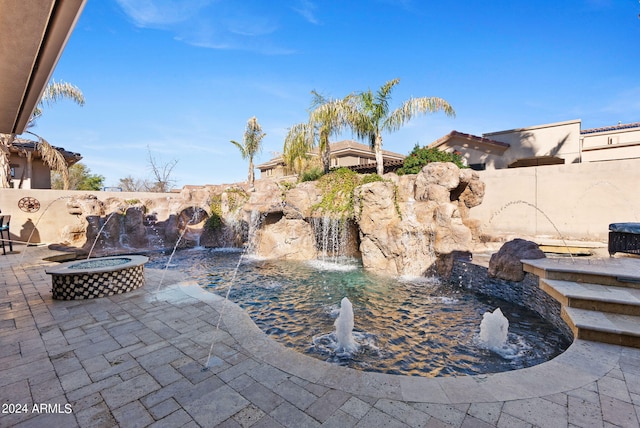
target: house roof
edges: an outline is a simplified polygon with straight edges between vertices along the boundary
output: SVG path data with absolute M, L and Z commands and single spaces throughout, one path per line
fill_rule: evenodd
M 331 157 L 343 157 L 351 155 L 360 155 L 364 154 L 369 155 L 373 155 L 374 153 L 370 146 L 351 140 L 343 140 L 335 143 L 330 143 L 331 153 Z M 259 170 L 263 171 L 272 168 L 285 164 L 283 157 L 280 155 L 256 166 Z M 402 161 L 406 156 L 401 154 L 385 150 L 383 150 L 383 156 L 385 159 L 385 165 L 387 165 L 387 161 Z M 314 156 L 318 156 L 318 149 L 316 146 L 310 154 Z M 375 161 L 372 162 L 375 168 Z
M 377 162 L 374 161 L 370 163 L 356 165 L 352 165 L 345 167 L 359 173 L 364 174 L 377 173 Z M 404 165 L 404 160 L 394 159 L 389 160 L 384 160 L 383 167 L 384 173 L 390 172 L 394 172 L 398 169 Z
M 4 29 L 5 33 L 0 44 L 0 133 L 15 134 L 22 134 L 49 80 L 85 4 L 87 0 L 32 0 L 26 1 L 0 0 L 0 28 Z
M 10 147 L 11 152 L 16 153 L 24 152 L 29 151 L 33 153 L 37 156 L 41 155 L 40 154 L 37 148 L 37 143 L 30 140 L 20 139 L 16 138 L 13 142 Z M 64 157 L 67 162 L 68 166 L 70 166 L 80 161 L 82 157 L 80 153 L 72 152 L 68 151 L 61 147 L 51 146 L 60 152 Z
M 633 122 L 635 123 L 621 124 L 611 126 L 595 128 L 586 129 L 580 131 L 580 134 L 590 134 L 604 132 L 615 131 L 633 128 L 640 128 L 640 122 Z
M 460 132 L 453 130 L 448 134 L 428 145 L 429 148 L 437 148 L 443 146 L 458 146 L 488 153 L 501 154 L 510 147 L 510 144 L 486 138 Z
M 256 168 L 262 171 L 269 169 L 274 168 L 281 165 L 283 166 L 285 163 L 283 158 L 281 155 L 274 158 L 273 158 L 266 162 L 256 165 Z
M 372 149 L 369 145 L 362 144 L 352 140 L 344 140 L 330 144 L 332 154 L 337 156 L 342 155 L 342 156 L 350 154 L 363 153 L 369 154 L 369 155 L 374 153 Z M 382 153 L 385 158 L 402 160 L 406 157 L 405 155 L 385 150 L 383 150 Z M 317 154 L 317 148 L 315 151 Z

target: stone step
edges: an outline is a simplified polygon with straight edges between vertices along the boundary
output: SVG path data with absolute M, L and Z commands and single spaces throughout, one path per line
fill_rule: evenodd
M 563 306 L 561 316 L 573 331 L 575 338 L 630 347 L 640 348 L 640 317 L 636 316 L 607 313 Z
M 627 315 L 640 316 L 640 289 L 624 287 L 608 286 L 588 283 L 540 278 L 539 282 L 541 288 L 564 306 L 582 309 Z
M 575 258 L 571 260 L 564 258 L 545 258 L 534 260 L 522 260 L 524 270 L 537 276 L 542 279 L 560 280 L 620 287 L 640 289 L 640 258 L 624 258 L 586 259 Z

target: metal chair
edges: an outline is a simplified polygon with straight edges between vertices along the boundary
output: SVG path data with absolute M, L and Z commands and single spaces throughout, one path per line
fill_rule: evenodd
M 2 247 L 3 255 L 6 255 L 6 242 L 8 242 L 10 252 L 13 252 L 12 243 L 10 236 L 10 223 L 11 215 L 0 215 L 0 241 Z

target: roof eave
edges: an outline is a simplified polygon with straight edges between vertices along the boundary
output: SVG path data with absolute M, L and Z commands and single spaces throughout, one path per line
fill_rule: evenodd
M 472 149 L 488 153 L 502 155 L 511 146 L 507 143 L 501 142 L 478 136 L 463 133 L 456 131 L 452 131 L 429 145 L 428 148 L 437 148 L 447 144 L 452 145 L 457 145 L 468 149 Z
M 0 0 L 0 28 L 11 28 L 11 38 L 0 44 L 0 133 L 17 134 L 23 133 L 34 110 L 48 82 L 77 21 L 86 3 L 86 0 L 32 0 L 25 2 L 18 2 L 14 0 Z

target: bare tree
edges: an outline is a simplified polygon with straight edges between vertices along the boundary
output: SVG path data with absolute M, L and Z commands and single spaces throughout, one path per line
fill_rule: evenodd
M 130 175 L 120 179 L 118 186 L 125 192 L 137 192 L 144 191 L 148 186 L 148 182 L 139 178 L 135 178 Z
M 177 158 L 165 163 L 160 163 L 153 155 L 149 147 L 147 147 L 148 151 L 148 158 L 149 166 L 152 172 L 153 178 L 150 182 L 146 184 L 147 191 L 163 193 L 164 192 L 169 192 L 176 183 L 176 180 L 171 177 L 171 173 L 178 162 Z

